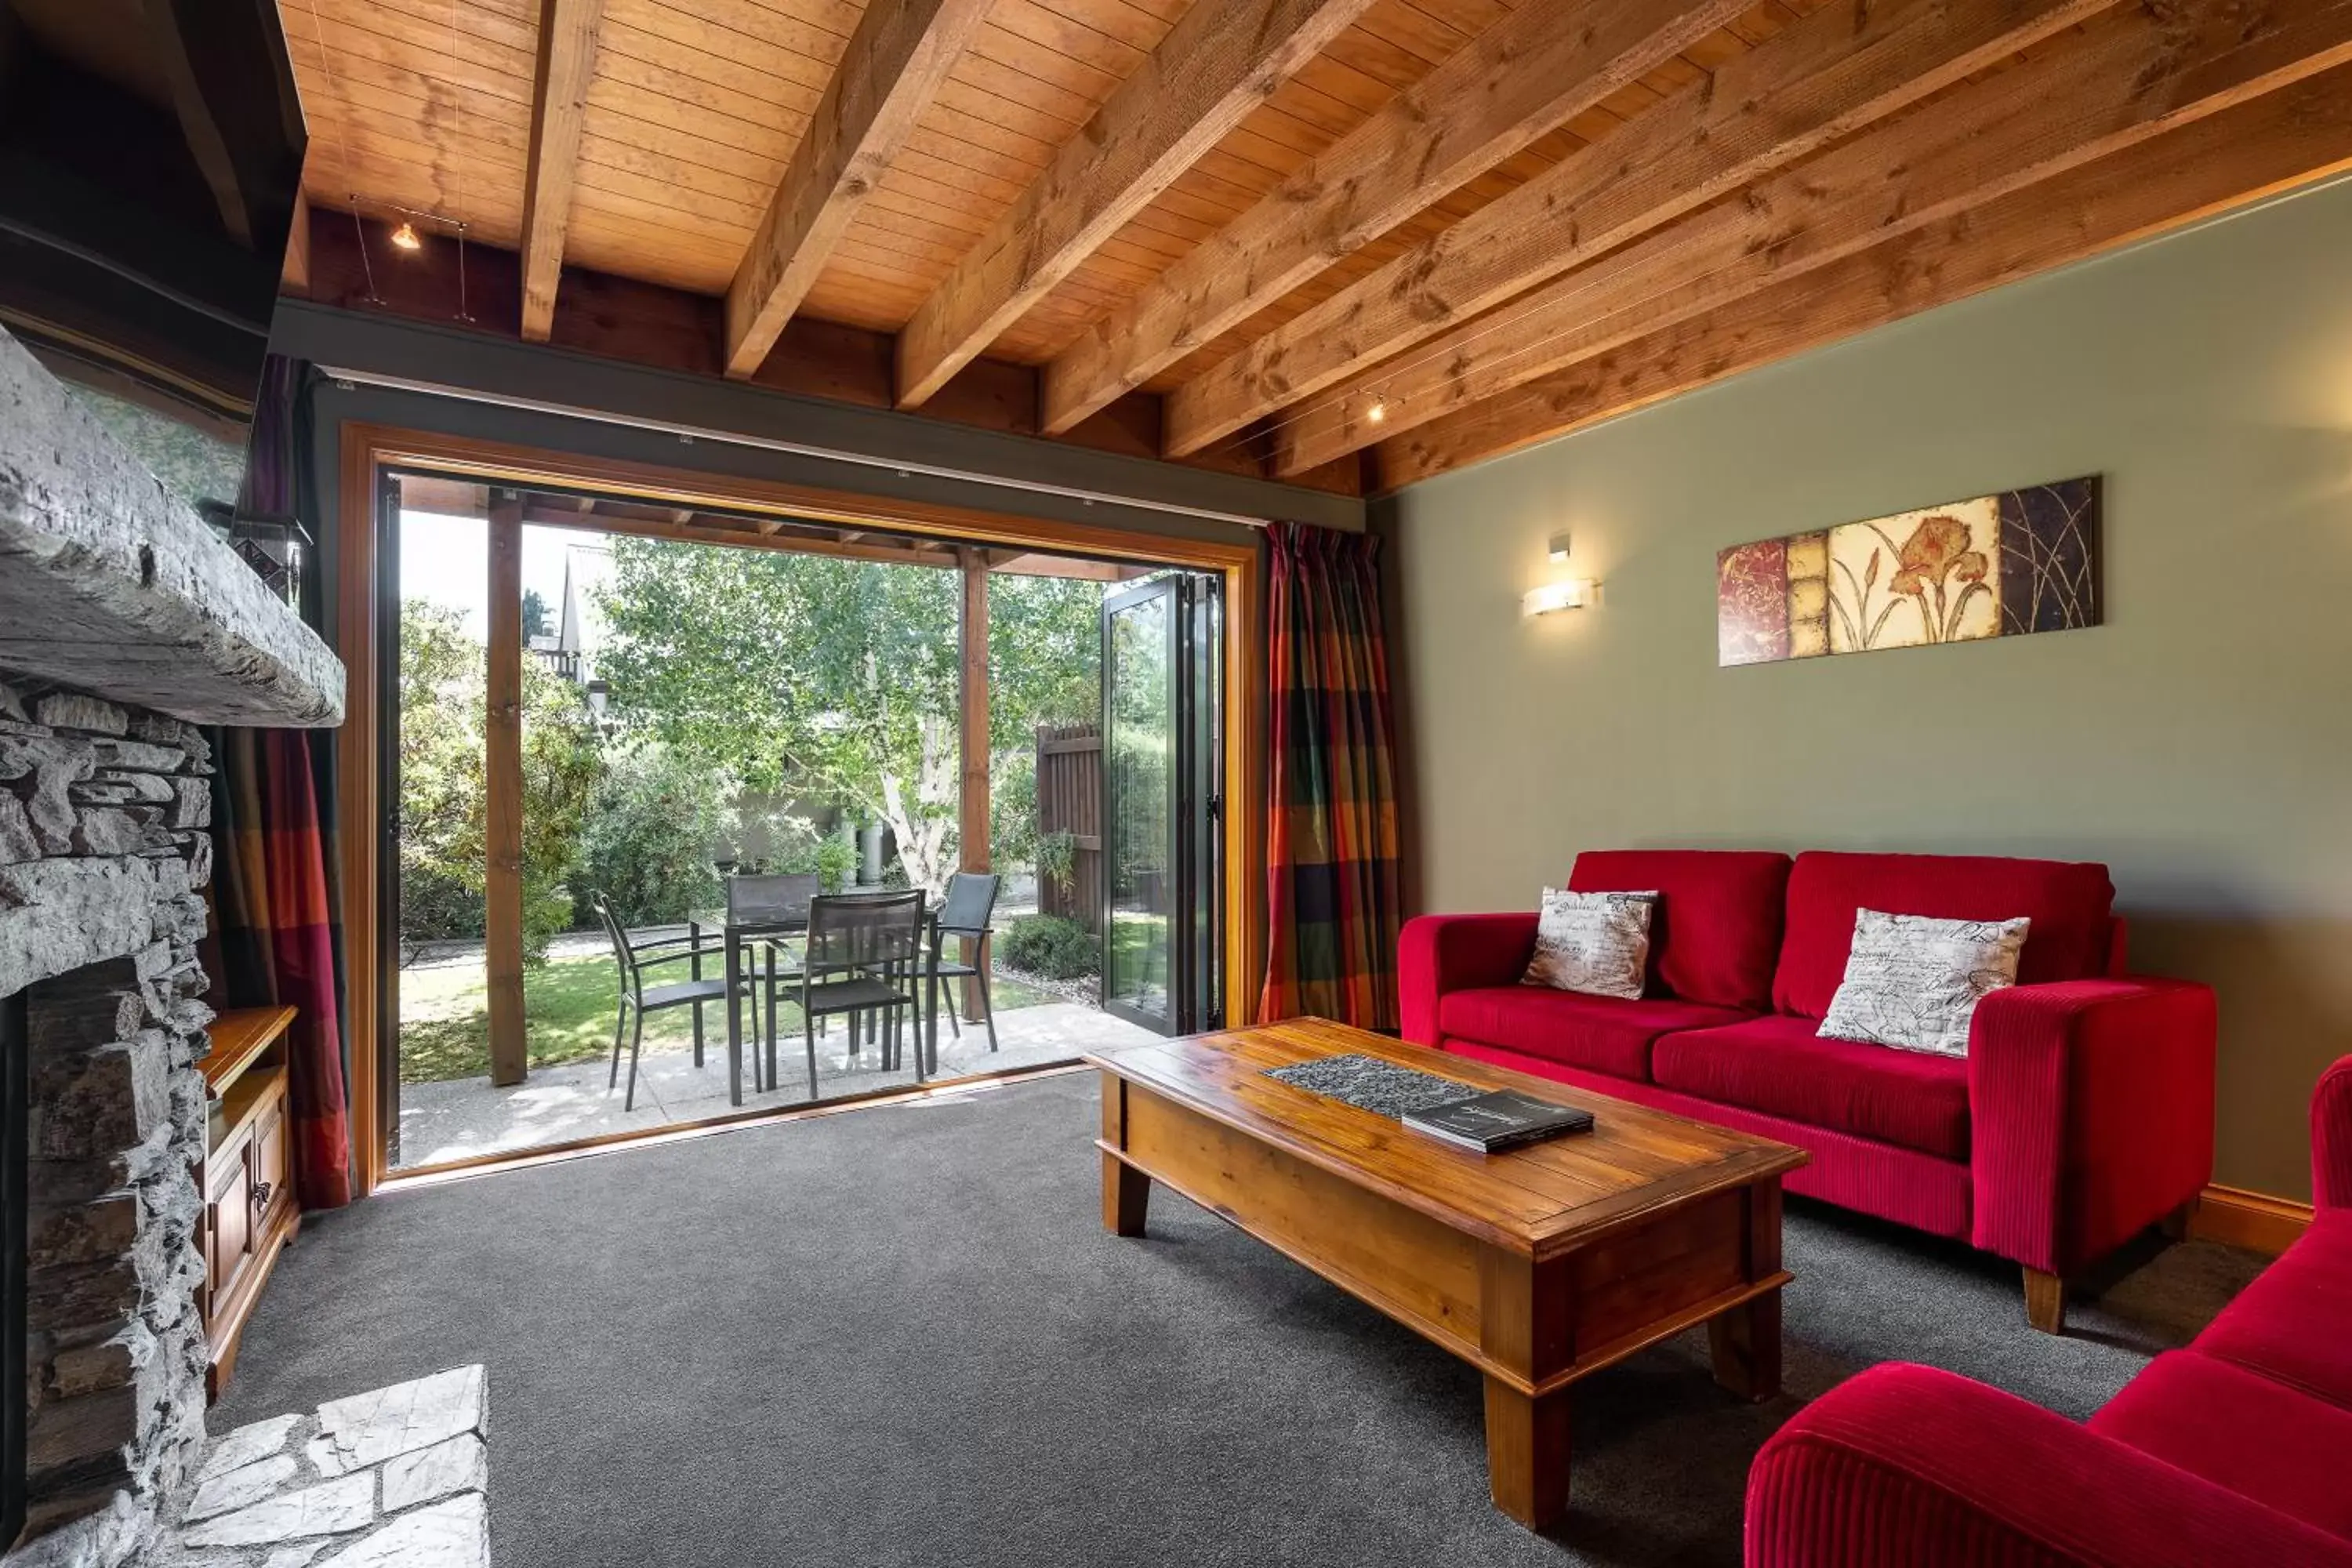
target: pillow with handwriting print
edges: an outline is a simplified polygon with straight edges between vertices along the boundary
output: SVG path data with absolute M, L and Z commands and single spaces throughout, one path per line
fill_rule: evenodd
M 1999 921 L 1948 920 L 1859 909 L 1844 976 L 1817 1032 L 1819 1036 L 1955 1058 L 1967 1057 L 1973 1012 L 1985 995 L 2015 984 L 2019 960 L 2031 922 L 2025 918 Z
M 1547 888 L 1542 894 L 1535 949 L 1521 983 L 1604 996 L 1636 999 L 1643 994 L 1655 892 L 1574 892 Z

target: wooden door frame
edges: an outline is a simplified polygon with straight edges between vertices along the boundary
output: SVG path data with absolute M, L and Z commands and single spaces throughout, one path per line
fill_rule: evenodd
M 1263 543 L 1194 540 L 544 449 L 362 421 L 340 426 L 337 645 L 352 679 L 345 723 L 337 735 L 338 789 L 349 1014 L 350 1099 L 360 1195 L 373 1192 L 387 1177 L 380 1095 L 381 914 L 382 761 L 380 564 L 376 486 L 386 468 L 421 468 L 497 485 L 579 488 L 684 507 L 788 516 L 940 535 L 960 543 L 1134 559 L 1220 574 L 1225 594 L 1224 639 L 1223 993 L 1228 1027 L 1254 1020 L 1265 953 L 1265 812 L 1267 731 Z M 735 547 L 792 550 L 791 540 L 747 541 Z

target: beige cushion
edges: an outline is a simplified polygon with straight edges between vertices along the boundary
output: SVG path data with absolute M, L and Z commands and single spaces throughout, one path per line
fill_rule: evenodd
M 1643 995 L 1649 947 L 1649 930 L 1656 892 L 1576 892 L 1546 888 L 1542 896 L 1535 950 L 1521 983 L 1591 994 L 1633 999 Z
M 1949 920 L 1859 909 L 1844 974 L 1817 1035 L 1949 1057 L 1966 1057 L 1972 1015 L 1983 995 L 2014 984 L 2030 922 L 2025 917 L 1998 921 Z

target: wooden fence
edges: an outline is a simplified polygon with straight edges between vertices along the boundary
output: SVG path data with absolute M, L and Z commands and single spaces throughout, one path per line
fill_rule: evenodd
M 1036 790 L 1040 837 L 1066 832 L 1076 842 L 1071 872 L 1066 879 L 1039 876 L 1039 912 L 1074 919 L 1092 933 L 1100 933 L 1103 866 L 1101 828 L 1102 739 L 1097 726 L 1040 727 L 1036 732 Z

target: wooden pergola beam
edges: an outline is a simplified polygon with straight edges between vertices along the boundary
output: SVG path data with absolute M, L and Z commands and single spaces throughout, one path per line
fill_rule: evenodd
M 857 209 L 876 187 L 988 12 L 990 0 L 874 0 L 861 16 L 819 104 L 793 152 L 727 292 L 725 363 L 729 376 L 746 379 L 757 371 L 844 236 Z
M 1688 320 L 1389 440 L 1376 447 L 1381 489 L 1393 489 L 1585 427 L 1715 382 L 1993 288 L 2102 253 L 2352 166 L 2352 66 L 2341 68 L 2176 130 L 1959 216 L 1895 237 L 1837 264 L 1781 280 L 1705 316 Z
M 898 405 L 906 409 L 924 403 L 1367 9 L 1372 0 L 1199 0 L 1034 182 L 919 307 L 897 341 Z
M 1707 204 L 2107 7 L 2112 0 L 1888 0 L 1888 4 L 1822 9 L 1643 111 L 1633 120 L 1270 332 L 1175 390 L 1166 401 L 1166 450 L 1173 457 L 1199 452 L 1265 417 Z
M 527 341 L 546 342 L 550 338 L 570 217 L 589 84 L 593 74 L 604 0 L 541 0 L 533 91 L 521 237 L 522 292 L 520 334 Z
M 1885 240 L 2042 184 L 2069 170 L 2352 60 L 2352 0 L 2273 0 L 2252 26 L 2236 0 L 2189 0 L 2159 14 L 2131 6 L 2107 12 L 2000 70 L 1951 89 L 1927 111 L 1884 123 L 1749 188 L 1740 201 L 1710 208 L 1423 344 L 1402 361 L 1354 377 L 1280 429 L 1276 471 L 1294 474 L 1727 303 L 1780 278 L 1837 262 Z
M 1662 6 L 1657 0 L 1602 0 L 1564 21 L 1556 6 L 1538 1 L 1511 12 L 1177 263 L 1052 362 L 1044 376 L 1042 426 L 1048 434 L 1061 434 L 1158 373 L 1311 280 L 1316 275 L 1686 49 L 1748 8 L 1746 0 L 1697 0 Z

